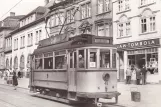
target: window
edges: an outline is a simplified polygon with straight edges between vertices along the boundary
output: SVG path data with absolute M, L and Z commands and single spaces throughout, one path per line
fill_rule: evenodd
M 14 41 L 14 49 L 18 49 L 18 38 L 15 38 Z
M 33 33 L 29 33 L 28 36 L 28 46 L 32 45 L 33 43 Z
M 20 69 L 24 69 L 25 65 L 24 58 L 23 54 L 20 59 Z
M 129 1 L 131 0 L 118 0 L 118 11 L 120 12 L 125 11 L 130 9 Z
M 55 69 L 66 69 L 67 67 L 67 62 L 66 51 L 57 51 L 59 52 L 55 52 Z
M 79 68 L 85 68 L 85 61 L 84 50 L 79 50 L 78 53 L 79 57 L 78 55 L 79 59 L 78 60 Z
M 35 58 L 35 69 L 42 69 L 43 68 L 42 63 L 42 54 L 40 55 L 36 55 Z
M 88 3 L 81 5 L 81 19 L 85 19 L 86 18 L 91 17 L 91 3 L 89 1 Z
M 67 23 L 75 22 L 74 21 L 74 9 L 69 9 L 71 10 L 68 10 L 66 14 L 67 14 Z
M 110 50 L 105 50 L 101 49 L 100 52 L 100 67 L 103 68 L 110 68 Z
M 10 60 L 10 69 L 12 69 L 12 57 Z
M 44 56 L 44 69 L 53 69 L 53 53 L 45 53 Z
M 64 22 L 64 13 L 56 13 L 58 14 L 54 14 L 51 18 L 51 22 L 49 23 L 51 23 L 51 27 L 58 26 L 58 25 L 62 25 Z
M 97 50 L 93 49 L 90 49 L 90 53 L 89 57 L 90 55 L 89 67 L 92 68 L 96 68 L 97 66 L 97 55 L 96 57 L 97 53 Z
M 141 33 L 153 32 L 156 31 L 156 18 L 152 12 L 153 11 L 147 10 L 146 10 L 142 13 L 141 22 Z
M 119 39 L 121 37 L 126 37 L 131 36 L 131 24 L 129 20 L 126 16 L 122 16 L 119 20 L 118 27 L 118 35 Z
M 6 62 L 6 68 L 9 69 L 9 59 L 7 57 Z
M 18 60 L 17 55 L 14 59 L 14 68 L 18 68 Z
M 3 37 L 1 35 L 0 40 L 0 48 L 4 47 L 3 46 Z
M 140 4 L 141 6 L 153 3 L 157 0 L 140 0 Z
M 103 13 L 109 11 L 109 8 L 110 0 L 98 0 L 98 14 Z
M 110 28 L 109 24 L 105 23 L 106 24 L 97 24 L 97 32 L 98 36 L 104 36 L 109 37 L 110 35 Z
M 24 47 L 25 45 L 25 36 L 21 36 L 21 47 Z
M 37 30 L 36 33 L 36 43 L 38 43 L 41 39 L 42 41 L 42 30 Z

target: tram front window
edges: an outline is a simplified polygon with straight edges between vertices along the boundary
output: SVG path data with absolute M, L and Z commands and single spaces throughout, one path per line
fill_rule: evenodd
M 90 52 L 90 66 L 91 68 L 95 68 L 96 66 L 96 60 L 97 56 L 96 58 L 96 52 Z
M 100 52 L 100 67 L 103 68 L 110 68 L 110 50 L 105 50 L 101 49 Z
M 79 68 L 85 68 L 84 53 L 84 50 L 79 50 Z

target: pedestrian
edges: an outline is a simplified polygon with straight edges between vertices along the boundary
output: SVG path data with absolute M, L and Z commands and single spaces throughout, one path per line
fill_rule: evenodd
M 135 69 L 136 73 L 136 84 L 139 85 L 140 85 L 141 74 L 141 70 L 140 69 L 136 67 Z
M 13 72 L 13 77 L 12 77 L 14 89 L 14 90 L 18 89 L 16 87 L 18 84 L 17 75 L 16 77 L 16 72 Z
M 18 71 L 18 78 L 21 78 L 21 73 L 22 72 Z
M 136 75 L 135 66 L 133 65 L 131 65 L 131 69 L 132 75 L 131 76 L 131 80 L 133 84 L 136 84 Z
M 147 71 L 145 67 L 145 65 L 143 65 L 141 69 L 142 79 L 142 85 L 145 85 L 146 83 L 146 79 Z
M 130 68 L 127 68 L 126 73 L 126 84 L 130 84 L 131 82 L 131 80 L 132 72 Z

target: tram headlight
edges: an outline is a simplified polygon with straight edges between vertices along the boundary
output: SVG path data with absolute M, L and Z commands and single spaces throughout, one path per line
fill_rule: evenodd
M 104 73 L 102 77 L 105 82 L 109 81 L 110 77 L 111 76 L 107 73 Z

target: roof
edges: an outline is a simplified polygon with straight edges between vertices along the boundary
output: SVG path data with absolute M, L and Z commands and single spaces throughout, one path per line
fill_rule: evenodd
M 3 29 L 14 29 L 18 27 L 19 25 L 19 19 L 23 17 L 25 15 L 20 15 L 16 16 L 9 16 L 4 19 L 4 20 L 0 22 L 0 27 L 1 31 Z M 2 25 L 3 22 L 3 27 Z
M 39 6 L 33 10 L 29 13 L 20 19 L 21 20 L 23 20 L 24 19 L 32 14 L 36 13 L 40 14 L 44 14 L 46 12 L 47 8 L 42 6 Z

